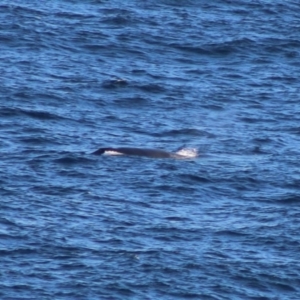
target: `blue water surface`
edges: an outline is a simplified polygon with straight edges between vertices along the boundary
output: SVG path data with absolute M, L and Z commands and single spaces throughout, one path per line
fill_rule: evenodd
M 299 78 L 300 56 L 300 7 L 298 1 L 261 1 L 144 0 L 95 0 L 13 1 L 3 0 L 0 4 L 0 223 L 0 298 L 4 300 L 31 299 L 63 299 L 148 300 L 152 299 L 259 300 L 300 300 L 300 160 L 300 89 Z M 120 146 L 156 148 L 173 151 L 183 146 L 198 149 L 200 157 L 182 160 L 124 156 L 113 157 L 90 155 L 99 148 Z

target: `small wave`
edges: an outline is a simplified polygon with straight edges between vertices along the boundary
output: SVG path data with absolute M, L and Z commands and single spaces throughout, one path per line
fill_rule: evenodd
M 198 136 L 203 137 L 201 136 L 210 137 L 214 137 L 214 135 L 207 131 L 193 128 L 184 128 L 182 129 L 176 129 L 160 132 L 155 134 L 156 136 L 161 137 L 172 136 L 170 137 L 185 136 L 194 136 L 194 137 Z
M 167 89 L 163 86 L 158 84 L 152 83 L 151 84 L 147 84 L 138 86 L 136 87 L 139 88 L 141 90 L 146 92 L 157 93 L 165 92 L 166 90 Z
M 191 181 L 205 183 L 210 183 L 211 181 L 210 179 L 203 176 L 201 176 L 190 174 L 181 174 L 180 176 L 185 182 L 188 181 L 190 182 Z
M 25 115 L 32 118 L 36 119 L 45 120 L 51 120 L 64 119 L 66 118 L 58 115 L 58 114 L 46 111 L 31 110 L 27 109 L 17 108 L 12 108 L 4 107 L 1 111 L 0 116 L 11 117 L 21 116 Z

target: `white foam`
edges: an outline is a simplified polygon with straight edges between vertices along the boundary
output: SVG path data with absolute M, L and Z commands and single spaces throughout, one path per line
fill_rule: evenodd
M 176 156 L 177 155 L 187 158 L 193 158 L 198 156 L 198 152 L 196 148 L 183 148 L 176 152 Z

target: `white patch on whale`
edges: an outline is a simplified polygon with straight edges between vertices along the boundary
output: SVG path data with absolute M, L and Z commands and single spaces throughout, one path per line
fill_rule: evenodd
M 118 156 L 123 155 L 125 154 L 117 151 L 109 150 L 104 150 L 106 151 L 102 154 L 112 156 Z

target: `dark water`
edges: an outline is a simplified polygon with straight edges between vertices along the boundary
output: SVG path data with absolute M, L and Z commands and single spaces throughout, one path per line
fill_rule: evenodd
M 45 1 L 0 1 L 0 197 L 0 299 L 182 299 L 233 300 L 300 299 L 300 104 L 299 68 L 300 64 L 300 5 L 298 1 L 224 1 L 178 0 L 146 1 L 132 0 L 92 1 L 63 0 Z M 200 158 L 186 160 L 121 157 L 96 157 L 89 154 L 102 146 L 135 146 L 175 150 L 182 145 L 199 148 Z

